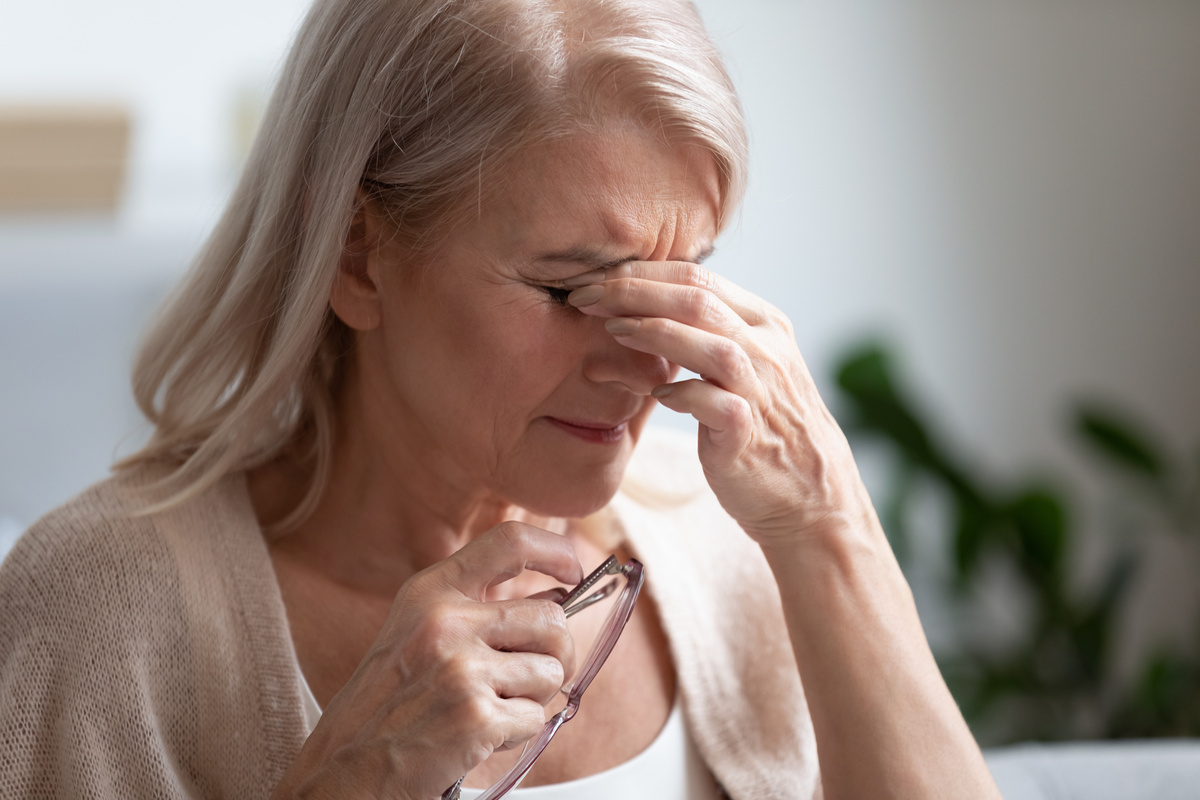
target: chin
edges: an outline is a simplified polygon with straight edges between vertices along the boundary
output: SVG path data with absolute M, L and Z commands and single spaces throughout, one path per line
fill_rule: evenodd
M 612 463 L 586 470 L 561 470 L 519 493 L 522 499 L 514 497 L 513 502 L 529 511 L 543 516 L 575 519 L 587 517 L 605 507 L 612 499 L 619 489 L 628 459 L 620 459 L 618 463 Z
M 611 483 L 598 481 L 595 485 L 585 488 L 577 487 L 573 490 L 558 496 L 544 496 L 533 503 L 521 505 L 530 511 L 546 517 L 579 519 L 592 515 L 606 506 L 615 495 L 619 487 L 619 481 Z

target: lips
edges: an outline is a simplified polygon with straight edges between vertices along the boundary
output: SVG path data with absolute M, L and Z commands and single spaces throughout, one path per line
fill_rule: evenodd
M 545 417 L 551 424 L 563 431 L 587 442 L 599 444 L 614 444 L 620 442 L 624 437 L 628 429 L 628 420 L 613 424 L 602 422 L 567 420 L 551 417 Z

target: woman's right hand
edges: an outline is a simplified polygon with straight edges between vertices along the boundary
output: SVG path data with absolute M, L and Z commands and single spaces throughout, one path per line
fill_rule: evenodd
M 572 546 L 565 537 L 518 522 L 505 522 L 468 544 L 451 557 L 411 577 L 399 590 L 383 629 L 345 687 L 331 700 L 301 753 L 273 794 L 273 798 L 336 798 L 357 797 L 434 798 L 497 750 L 519 745 L 537 734 L 545 722 L 544 706 L 555 696 L 573 667 L 573 645 L 561 607 L 551 599 L 525 599 L 485 602 L 487 589 L 530 569 L 572 586 L 582 580 L 583 572 Z

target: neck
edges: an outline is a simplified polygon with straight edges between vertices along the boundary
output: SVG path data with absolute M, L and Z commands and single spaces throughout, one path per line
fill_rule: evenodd
M 369 414 L 349 412 L 340 414 L 329 478 L 314 512 L 293 529 L 267 535 L 270 547 L 348 588 L 391 598 L 408 577 L 444 559 L 503 521 L 516 520 L 566 534 L 568 521 L 533 514 L 478 486 L 432 443 L 401 440 L 360 421 L 371 419 Z M 298 505 L 311 476 L 285 457 L 250 472 L 248 486 L 260 523 L 267 529 Z

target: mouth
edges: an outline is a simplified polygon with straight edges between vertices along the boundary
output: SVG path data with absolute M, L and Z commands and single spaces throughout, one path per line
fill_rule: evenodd
M 617 444 L 624 438 L 628 428 L 628 420 L 614 424 L 599 422 L 571 420 L 570 421 L 552 417 L 545 418 L 556 427 L 584 441 L 599 444 Z

